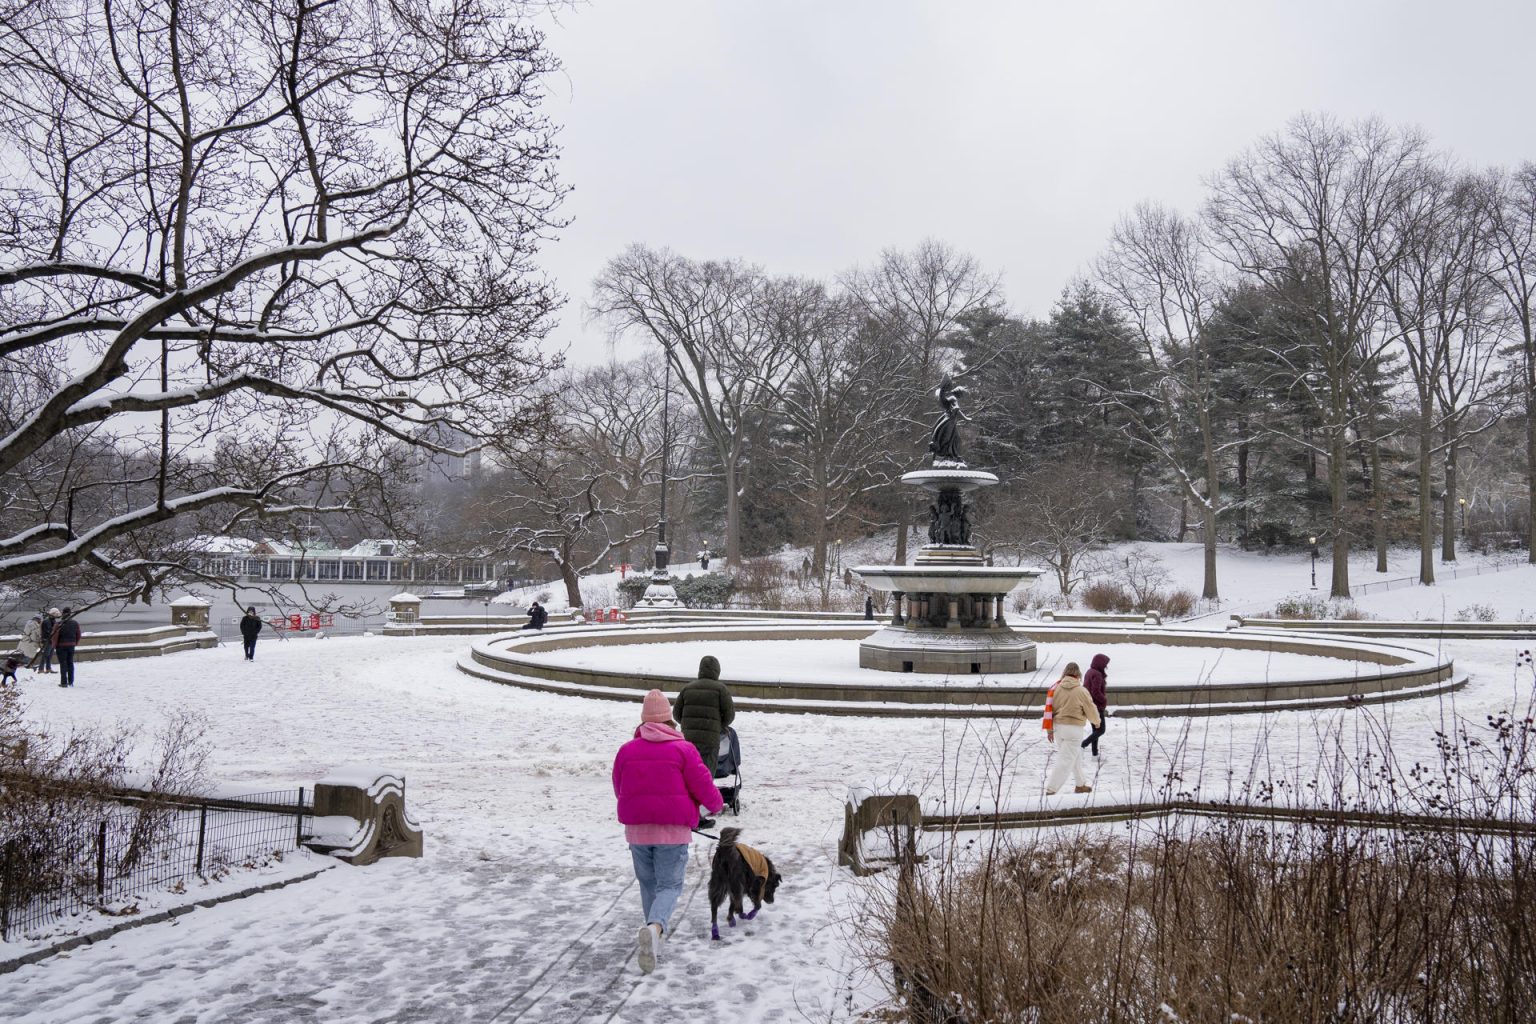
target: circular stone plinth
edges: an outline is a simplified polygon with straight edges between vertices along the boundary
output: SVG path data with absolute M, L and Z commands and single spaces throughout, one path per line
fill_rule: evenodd
M 1015 674 L 1033 672 L 1037 666 L 1036 643 L 1004 627 L 953 631 L 927 628 L 913 629 L 892 626 L 881 630 L 859 643 L 859 667 L 886 672 L 932 673 L 951 676 Z
M 638 703 L 652 687 L 674 693 L 693 678 L 701 653 L 718 656 L 738 708 L 782 712 L 919 717 L 1039 717 L 1046 690 L 1066 659 L 1084 661 L 1094 652 L 1110 653 L 1116 716 L 1230 714 L 1358 705 L 1444 693 L 1466 683 L 1446 655 L 1394 642 L 1333 635 L 1244 635 L 1146 627 L 1014 624 L 1018 634 L 1039 644 L 1040 667 L 1032 674 L 897 674 L 858 668 L 857 642 L 867 640 L 882 627 L 865 621 L 701 620 L 686 612 L 674 619 L 654 618 L 641 625 L 559 627 L 539 634 L 509 633 L 477 641 L 457 665 L 465 674 L 529 690 Z

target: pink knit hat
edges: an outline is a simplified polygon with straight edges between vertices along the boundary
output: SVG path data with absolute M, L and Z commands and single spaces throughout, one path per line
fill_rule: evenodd
M 669 722 L 672 717 L 671 705 L 663 692 L 658 689 L 653 689 L 648 692 L 643 701 L 642 714 L 642 723 L 648 723 L 652 722 L 661 723 Z

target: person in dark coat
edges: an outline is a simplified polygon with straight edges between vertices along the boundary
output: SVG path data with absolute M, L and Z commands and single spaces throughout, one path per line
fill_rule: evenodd
M 730 690 L 719 680 L 720 664 L 714 656 L 704 656 L 700 662 L 698 678 L 683 687 L 673 703 L 673 711 L 683 736 L 697 748 L 704 763 L 713 773 L 719 758 L 720 743 L 726 728 L 734 721 L 734 708 Z M 699 827 L 706 828 L 714 824 L 713 820 L 701 817 Z
M 40 628 L 41 648 L 38 662 L 40 674 L 53 674 L 53 663 L 54 649 L 52 639 L 60 613 L 57 608 L 49 608 L 42 617 Z
M 75 678 L 74 669 L 75 650 L 82 636 L 82 631 L 70 608 L 65 608 L 62 613 L 62 617 L 52 633 L 52 643 L 59 662 L 59 671 L 61 675 L 60 687 L 73 687 Z
M 1099 713 L 1099 722 L 1094 726 L 1089 736 L 1082 741 L 1081 746 L 1086 749 L 1090 749 L 1094 758 L 1099 756 L 1099 740 L 1105 732 L 1107 719 L 1106 672 L 1110 659 L 1106 654 L 1098 653 L 1093 657 L 1089 671 L 1084 678 L 1083 685 L 1090 695 Z
M 547 612 L 538 601 L 534 601 L 527 610 L 529 621 L 523 625 L 522 629 L 542 630 L 547 622 L 548 616 Z
M 247 607 L 246 613 L 240 621 L 239 626 L 243 641 L 245 660 L 253 662 L 257 638 L 264 625 L 263 620 L 257 615 L 255 606 Z

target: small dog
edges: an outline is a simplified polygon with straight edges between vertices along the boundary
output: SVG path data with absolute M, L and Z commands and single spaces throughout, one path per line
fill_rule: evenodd
M 17 671 L 24 662 L 24 655 L 19 651 L 14 651 L 4 656 L 4 660 L 0 664 L 0 686 L 17 686 Z
M 738 842 L 740 828 L 728 827 L 723 829 L 713 858 L 709 887 L 711 910 L 711 939 L 720 939 L 717 920 L 718 908 L 729 896 L 728 926 L 735 927 L 737 914 L 746 920 L 753 920 L 764 902 L 773 904 L 776 891 L 782 879 L 769 858 L 753 848 Z M 752 898 L 753 909 L 743 914 L 743 897 L 748 895 Z

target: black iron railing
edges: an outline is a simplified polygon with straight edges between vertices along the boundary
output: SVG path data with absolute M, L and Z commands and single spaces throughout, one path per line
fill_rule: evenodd
M 94 908 L 116 913 L 135 896 L 157 889 L 170 889 L 194 879 L 218 878 L 233 868 L 255 866 L 298 847 L 308 833 L 312 806 L 304 787 L 232 798 L 120 797 L 123 803 L 102 805 L 98 813 L 29 824 L 5 834 L 0 845 L 0 940 L 26 934 L 59 918 Z

